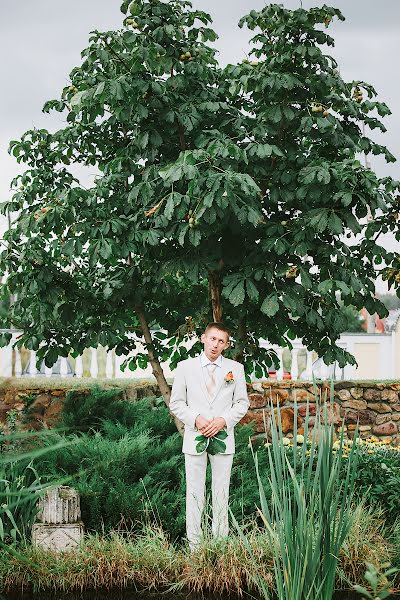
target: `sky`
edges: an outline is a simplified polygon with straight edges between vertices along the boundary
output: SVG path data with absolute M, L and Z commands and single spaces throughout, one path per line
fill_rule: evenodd
M 89 32 L 95 29 L 104 30 L 115 29 L 121 26 L 123 16 L 119 9 L 121 0 L 6 0 L 0 0 L 0 82 L 0 202 L 10 198 L 10 181 L 22 168 L 7 152 L 9 141 L 20 137 L 23 132 L 33 127 L 44 127 L 52 131 L 63 126 L 63 117 L 57 113 L 46 115 L 40 111 L 46 100 L 59 97 L 62 89 L 69 81 L 68 75 L 72 68 L 80 64 L 80 51 L 88 45 Z M 329 30 L 336 41 L 336 47 L 328 50 L 338 61 L 342 77 L 346 80 L 365 80 L 377 89 L 379 100 L 386 102 L 392 111 L 392 115 L 385 118 L 386 134 L 372 132 L 371 137 L 388 148 L 395 156 L 400 158 L 400 81 L 397 75 L 396 63 L 400 52 L 400 0 L 337 0 L 333 2 L 316 0 L 280 0 L 286 8 L 321 6 L 325 3 L 339 8 L 346 18 L 345 22 L 335 20 Z M 239 61 L 246 57 L 251 32 L 237 27 L 238 20 L 253 9 L 258 10 L 268 3 L 261 0 L 193 0 L 194 7 L 212 14 L 214 28 L 220 37 L 216 44 L 221 64 Z M 371 166 L 379 176 L 389 175 L 400 180 L 399 163 L 388 165 L 382 160 L 371 157 Z M 398 248 L 393 239 L 387 236 L 385 243 L 391 248 Z M 4 218 L 0 223 L 0 231 L 4 229 Z

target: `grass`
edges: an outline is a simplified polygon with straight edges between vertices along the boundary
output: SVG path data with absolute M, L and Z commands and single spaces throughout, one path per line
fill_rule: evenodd
M 100 383 L 102 387 L 117 387 L 122 389 L 133 388 L 138 388 L 145 387 L 149 385 L 156 385 L 155 380 L 150 378 L 130 379 L 120 378 L 106 379 L 85 377 L 81 378 L 71 377 L 66 378 L 56 377 L 47 378 L 43 376 L 38 377 L 4 378 L 0 378 L 0 389 L 7 389 L 14 388 L 19 390 L 26 389 L 36 389 L 45 390 L 61 389 L 65 390 L 76 389 L 86 390 Z
M 273 563 L 273 550 L 265 531 L 253 522 L 249 522 L 245 530 L 247 541 L 251 549 L 252 557 L 240 536 L 233 533 L 224 543 L 206 539 L 196 553 L 191 554 L 185 546 L 174 545 L 160 527 L 147 525 L 139 535 L 128 534 L 115 531 L 106 536 L 88 534 L 79 550 L 58 554 L 26 545 L 18 550 L 22 556 L 0 555 L 0 586 L 7 590 L 18 589 L 73 591 L 106 588 L 122 588 L 133 585 L 141 589 L 235 594 L 241 596 L 248 591 L 256 591 L 255 577 L 260 575 L 270 588 L 274 588 Z M 355 508 L 356 516 L 345 547 L 339 557 L 339 569 L 336 585 L 339 589 L 350 588 L 352 583 L 363 582 L 364 561 L 381 564 L 390 560 L 394 551 L 393 546 L 383 538 L 381 531 L 381 515 L 378 519 L 361 505 Z

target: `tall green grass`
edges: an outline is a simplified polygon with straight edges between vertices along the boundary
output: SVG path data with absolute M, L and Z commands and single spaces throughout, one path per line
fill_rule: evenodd
M 253 453 L 260 499 L 260 513 L 273 550 L 275 580 L 279 600 L 329 600 L 333 595 L 339 555 L 353 523 L 353 504 L 358 456 L 357 447 L 357 430 L 351 446 L 344 473 L 344 479 L 338 479 L 343 469 L 345 436 L 342 427 L 336 451 L 334 447 L 335 437 L 335 427 L 328 422 L 327 402 L 321 407 L 319 402 L 314 428 L 310 431 L 308 405 L 304 426 L 304 433 L 290 461 L 286 448 L 282 442 L 283 434 L 279 407 L 274 410 L 271 406 L 271 414 L 277 416 L 271 418 L 269 429 L 272 443 L 268 447 L 270 502 L 267 501 L 264 483 L 257 453 Z M 266 599 L 270 597 L 268 589 L 262 579 L 257 578 L 258 585 Z M 297 407 L 295 404 L 294 427 L 294 439 L 297 440 Z M 237 530 L 241 531 L 240 526 L 233 517 Z

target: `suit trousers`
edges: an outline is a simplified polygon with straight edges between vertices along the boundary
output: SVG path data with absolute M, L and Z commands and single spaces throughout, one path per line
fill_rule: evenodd
M 205 451 L 203 454 L 195 455 L 185 453 L 186 489 L 186 530 L 190 548 L 195 548 L 200 542 L 202 534 L 201 522 L 205 501 L 205 486 L 207 462 L 208 456 L 211 464 L 212 484 L 212 533 L 214 538 L 226 537 L 229 533 L 228 514 L 229 487 L 233 458 L 234 454 L 223 454 L 209 455 Z

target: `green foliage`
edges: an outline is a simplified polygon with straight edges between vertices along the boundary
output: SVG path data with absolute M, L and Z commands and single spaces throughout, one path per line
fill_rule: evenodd
M 37 511 L 36 505 L 40 496 L 41 486 L 40 487 L 41 480 L 34 466 L 30 463 L 24 462 L 9 462 L 4 464 L 0 464 L 0 541 L 5 542 L 19 542 L 23 539 L 30 537 L 30 531 L 36 517 Z
M 294 449 L 291 462 L 284 445 L 280 441 L 283 435 L 279 409 L 277 413 L 277 421 L 271 418 L 271 431 L 272 443 L 268 447 L 269 472 L 268 484 L 271 489 L 271 502 L 267 502 L 257 454 L 254 455 L 263 521 L 273 549 L 274 569 L 278 596 L 279 600 L 292 599 L 320 599 L 331 598 L 333 594 L 339 554 L 351 529 L 353 518 L 354 479 L 357 468 L 357 445 L 354 439 L 342 481 L 338 477 L 340 472 L 344 445 L 344 435 L 342 430 L 337 454 L 333 453 L 335 432 L 333 424 L 328 424 L 326 403 L 323 409 L 318 408 L 315 424 L 311 432 L 311 443 L 307 438 L 309 431 L 309 415 L 307 411 L 304 424 L 304 435 L 299 446 Z M 258 578 L 256 580 L 265 599 L 271 598 L 265 582 Z M 297 409 L 295 406 L 294 423 L 294 440 L 297 436 Z M 235 519 L 236 528 L 241 533 L 240 527 Z
M 400 484 L 400 453 L 395 449 L 382 447 L 373 449 L 369 454 L 368 449 L 364 448 L 359 452 L 359 459 L 358 468 L 355 474 L 355 491 L 357 499 L 364 499 L 367 505 L 372 506 L 381 507 L 385 512 L 385 516 L 387 520 L 388 526 L 392 526 L 398 517 L 400 509 L 400 501 L 398 491 Z M 341 476 L 346 468 L 346 464 L 343 464 Z
M 216 435 L 211 438 L 207 437 L 202 434 L 195 438 L 198 442 L 196 446 L 196 451 L 200 453 L 206 450 L 208 454 L 214 455 L 220 453 L 224 453 L 226 449 L 226 445 L 223 440 L 228 436 L 227 432 L 224 430 L 220 430 Z
M 395 568 L 388 569 L 383 572 L 374 565 L 370 563 L 366 563 L 367 570 L 366 570 L 364 578 L 368 583 L 368 589 L 362 586 L 358 585 L 353 586 L 354 590 L 363 595 L 363 600 L 382 600 L 391 596 L 393 591 L 388 578 L 399 570 Z M 383 568 L 390 566 L 386 564 Z
M 173 364 L 198 350 L 187 350 L 183 342 L 193 340 L 212 316 L 208 287 L 220 291 L 226 323 L 233 327 L 237 353 L 249 371 L 261 377 L 274 358 L 257 344 L 260 337 L 285 347 L 297 335 L 329 363 L 338 360 L 341 366 L 353 358 L 334 343 L 347 325 L 339 302 L 385 316 L 387 310 L 374 295 L 378 265 L 390 266 L 396 257 L 377 243 L 378 234 L 397 228 L 393 214 L 398 183 L 389 178 L 380 179 L 357 159 L 360 152 L 383 155 L 387 161 L 395 160 L 388 150 L 363 134 L 363 126 L 385 130 L 380 118 L 391 112 L 377 97 L 374 88 L 363 81 L 344 82 L 333 59 L 321 50 L 335 41 L 321 25 L 329 26 L 332 18 L 344 19 L 339 10 L 329 7 L 290 10 L 273 3 L 244 17 L 239 24 L 254 31 L 250 61 L 221 68 L 217 65 L 211 17 L 185 1 L 139 0 L 122 4 L 123 25 L 118 31 L 94 31 L 60 98 L 46 103 L 43 111 L 57 110 L 66 116 L 66 126 L 55 133 L 35 128 L 10 144 L 10 153 L 28 168 L 12 182 L 15 193 L 2 209 L 19 215 L 5 237 L 7 245 L 0 258 L 0 269 L 8 273 L 7 290 L 19 296 L 10 313 L 11 323 L 25 331 L 17 343 L 37 351 L 37 357 L 50 365 L 59 357 L 100 344 L 127 355 L 138 346 L 132 331 L 139 332 L 138 309 L 144 309 L 153 332 L 155 354 Z M 69 166 L 97 167 L 98 175 L 91 187 L 83 187 Z M 148 364 L 145 351 L 130 361 L 131 368 Z

